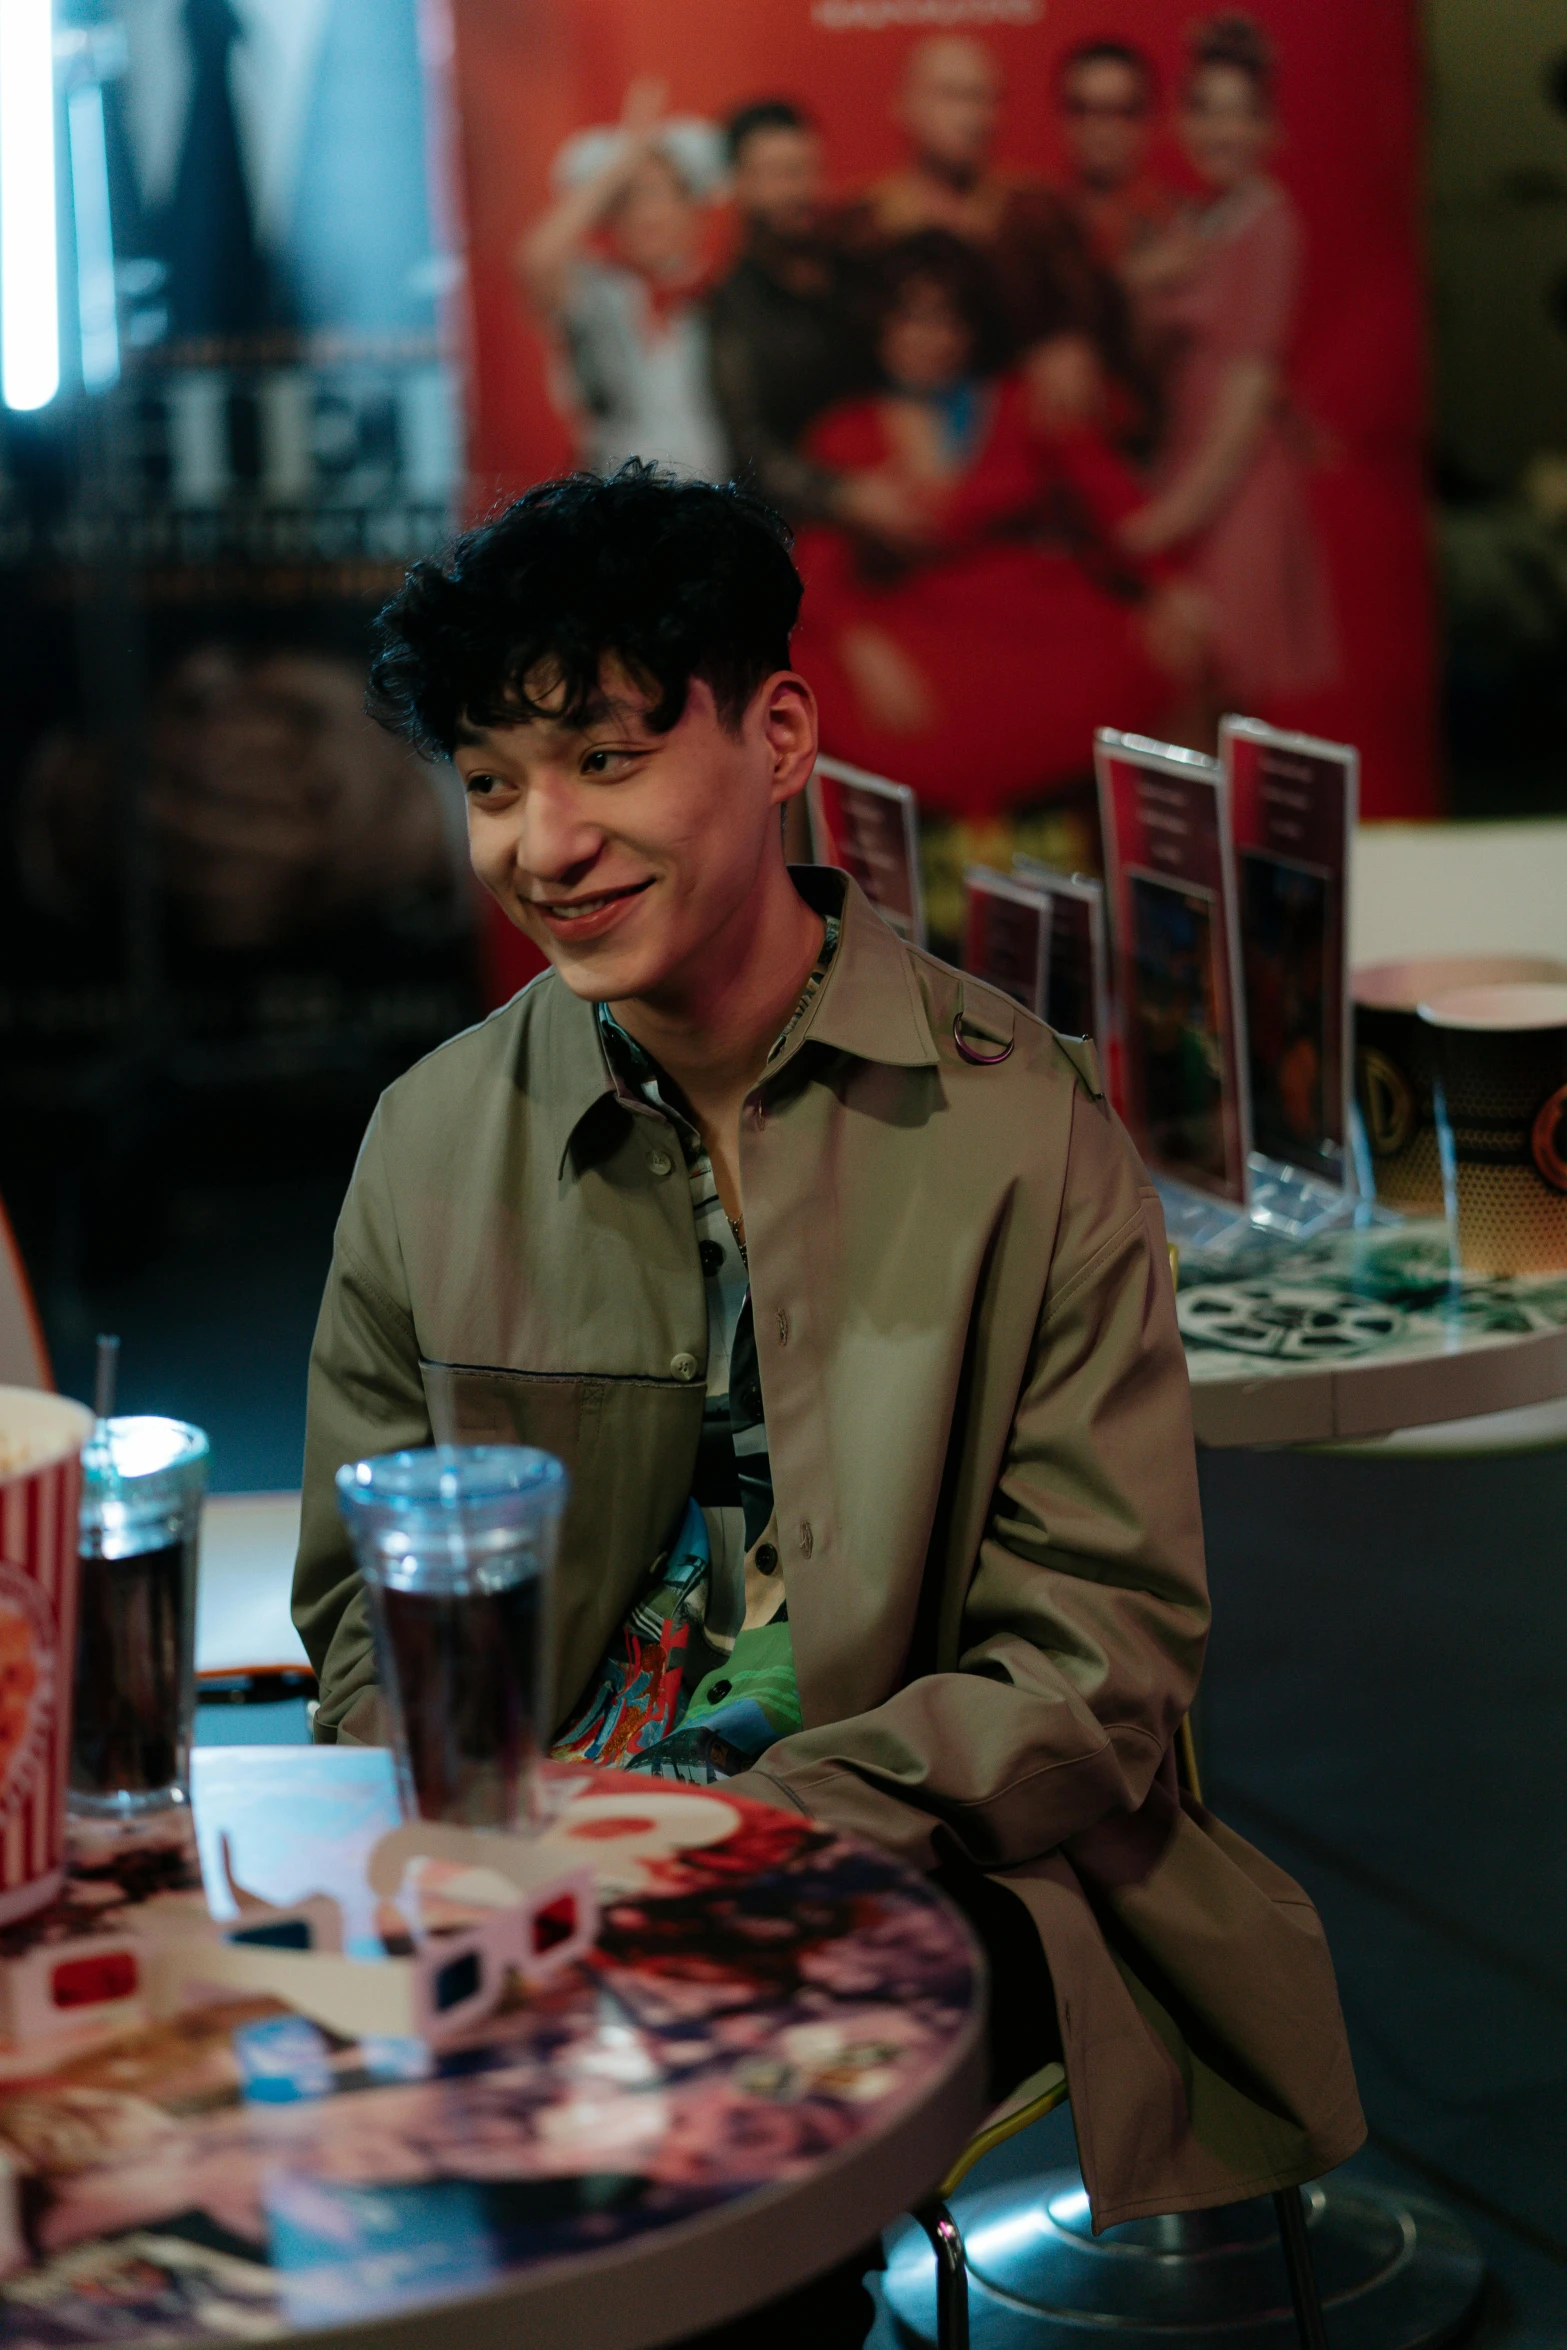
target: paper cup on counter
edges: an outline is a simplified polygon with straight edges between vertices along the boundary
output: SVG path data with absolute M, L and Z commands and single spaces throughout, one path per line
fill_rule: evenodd
M 1500 1276 L 1567 1269 L 1567 984 L 1517 983 L 1450 990 L 1419 1007 L 1434 1048 L 1439 1115 L 1449 1133 L 1454 1167 L 1459 1258 L 1464 1268 Z
M 86 1407 L 49 1393 L 0 1386 L 0 1927 L 45 1905 L 59 1889 L 63 1872 L 65 1803 L 78 1585 L 78 1523 L 82 1451 L 94 1424 Z
M 1418 1006 L 1457 989 L 1511 984 L 1567 983 L 1567 962 L 1535 955 L 1413 959 L 1364 967 L 1353 973 L 1355 1093 L 1368 1141 L 1376 1199 L 1409 1215 L 1442 1216 L 1445 1208 L 1433 1089 L 1432 1034 L 1420 1019 Z

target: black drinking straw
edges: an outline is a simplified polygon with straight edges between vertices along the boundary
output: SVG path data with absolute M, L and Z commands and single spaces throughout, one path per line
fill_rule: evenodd
M 99 1334 L 96 1343 L 96 1363 L 94 1412 L 98 1424 L 95 1434 L 100 1442 L 106 1441 L 106 1424 L 114 1415 L 121 1340 L 118 1335 Z

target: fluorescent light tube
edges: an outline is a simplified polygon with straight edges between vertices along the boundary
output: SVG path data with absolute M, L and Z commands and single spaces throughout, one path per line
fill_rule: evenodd
M 0 0 L 0 390 L 8 407 L 26 412 L 48 405 L 59 389 L 60 367 L 52 0 Z
M 115 289 L 114 257 L 102 89 L 96 81 L 77 86 L 68 100 L 68 114 L 82 381 L 88 392 L 104 391 L 118 380 L 120 362 Z

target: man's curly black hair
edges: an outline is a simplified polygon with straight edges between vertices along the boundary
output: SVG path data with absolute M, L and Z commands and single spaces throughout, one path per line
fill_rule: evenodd
M 579 474 L 538 485 L 491 521 L 460 536 L 443 559 L 420 561 L 376 620 L 368 702 L 371 715 L 429 755 L 449 755 L 465 731 L 548 717 L 580 725 L 597 701 L 605 660 L 616 660 L 650 697 L 649 724 L 666 733 L 682 716 L 693 677 L 709 684 L 722 722 L 734 731 L 762 680 L 789 664 L 789 642 L 802 596 L 785 523 L 744 488 L 681 479 L 634 459 L 608 478 Z

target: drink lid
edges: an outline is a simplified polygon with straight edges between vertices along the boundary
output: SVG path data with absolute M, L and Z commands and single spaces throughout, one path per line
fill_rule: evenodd
M 132 1554 L 173 1533 L 205 1489 L 209 1449 L 206 1433 L 193 1425 L 158 1415 L 119 1416 L 96 1426 L 84 1450 L 81 1525 L 84 1536 L 102 1534 L 106 1551 Z
M 1567 1027 L 1567 984 L 1517 983 L 1464 987 L 1439 994 L 1419 1005 L 1420 1016 L 1433 1026 L 1473 1031 L 1508 1032 Z
M 552 1533 L 566 1499 L 568 1480 L 562 1464 L 547 1452 L 526 1446 L 443 1446 L 387 1454 L 344 1465 L 337 1473 L 335 1490 L 362 1568 L 398 1580 L 461 1581 L 466 1571 L 487 1559 L 520 1552 Z

